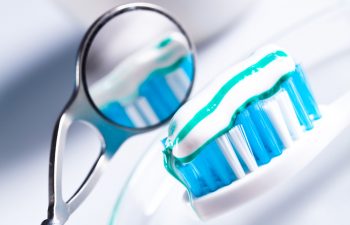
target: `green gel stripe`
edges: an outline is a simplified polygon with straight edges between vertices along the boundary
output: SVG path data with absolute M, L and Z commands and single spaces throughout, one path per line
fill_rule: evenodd
M 188 56 L 188 54 L 186 54 L 177 60 L 177 61 L 170 65 L 165 67 L 154 69 L 156 70 L 151 71 L 145 80 L 143 80 L 139 86 L 137 91 L 128 96 L 124 98 L 119 100 L 119 101 L 124 102 L 133 102 L 140 94 L 140 86 L 147 81 L 155 76 L 164 76 L 164 77 L 168 75 L 177 69 L 180 68 L 181 64 L 185 61 Z
M 171 153 L 172 150 L 168 148 L 164 148 L 166 149 L 163 151 L 164 158 L 163 156 L 163 163 L 167 171 L 175 178 L 185 186 L 186 186 L 185 182 L 181 179 L 177 173 L 176 169 L 175 171 L 176 165 L 175 167 L 177 159 L 173 157 Z
M 183 164 L 188 163 L 194 159 L 198 154 L 200 154 L 202 149 L 208 144 L 212 141 L 225 134 L 233 127 L 236 118 L 238 114 L 244 110 L 251 104 L 254 102 L 266 99 L 276 94 L 281 88 L 281 84 L 285 81 L 290 78 L 295 71 L 292 71 L 282 76 L 269 90 L 268 90 L 258 95 L 254 96 L 249 99 L 238 108 L 232 116 L 230 122 L 227 127 L 223 129 L 211 138 L 195 151 L 191 154 L 185 157 L 181 158 L 177 158 L 172 155 L 172 146 L 167 146 L 163 152 L 164 156 L 164 165 L 169 173 L 183 184 L 190 193 L 189 187 L 186 184 L 183 178 L 178 175 L 177 171 L 176 164 Z
M 186 60 L 187 56 L 187 55 L 180 57 L 176 62 L 175 62 L 171 65 L 166 67 L 160 68 L 154 70 L 149 74 L 147 78 L 144 82 L 149 79 L 153 78 L 154 76 L 163 75 L 167 76 L 168 75 L 177 69 L 180 68 L 181 64 Z
M 232 116 L 229 124 L 223 129 L 211 138 L 204 143 L 195 151 L 189 155 L 185 157 L 181 158 L 174 158 L 177 160 L 182 163 L 187 163 L 193 160 L 201 151 L 207 144 L 225 134 L 233 127 L 235 120 L 238 114 L 243 111 L 251 104 L 257 101 L 263 100 L 268 98 L 276 94 L 281 88 L 281 84 L 285 81 L 290 78 L 290 76 L 295 72 L 293 71 L 284 75 L 268 90 L 258 95 L 254 96 L 250 98 L 238 108 Z
M 168 45 L 172 42 L 172 38 L 170 37 L 169 37 L 165 39 L 160 42 L 157 46 L 157 48 L 161 49 L 162 48 L 166 47 Z
M 176 69 L 180 68 L 181 64 L 185 61 L 188 56 L 189 55 L 184 55 L 175 62 L 169 66 L 161 68 L 158 68 L 152 71 L 142 83 L 142 84 L 151 79 L 155 76 L 167 76 L 171 73 L 175 71 Z M 135 95 L 129 97 L 132 99 L 133 99 L 140 95 L 139 94 L 140 90 L 138 89 L 137 93 L 135 93 Z
M 178 143 L 182 141 L 190 132 L 196 125 L 206 117 L 215 111 L 218 106 L 229 91 L 239 82 L 245 78 L 257 72 L 261 69 L 265 67 L 270 63 L 275 60 L 279 57 L 287 57 L 286 53 L 282 51 L 277 51 L 267 55 L 255 64 L 249 67 L 238 74 L 229 80 L 218 92 L 211 100 L 208 104 L 199 111 L 194 116 L 182 129 L 174 140 L 174 143 Z

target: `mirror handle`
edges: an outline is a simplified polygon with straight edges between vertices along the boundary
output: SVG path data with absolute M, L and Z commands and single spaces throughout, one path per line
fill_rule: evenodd
M 63 201 L 62 190 L 62 178 L 63 156 L 68 130 L 71 125 L 75 120 L 68 112 L 64 112 L 59 118 L 54 129 L 53 137 L 51 147 L 49 169 L 49 196 L 48 219 L 43 222 L 42 225 L 61 225 L 65 223 L 69 217 L 87 197 L 94 187 L 102 174 L 104 168 L 109 160 L 104 153 L 105 151 L 105 145 L 101 143 L 101 147 L 99 155 L 86 177 L 80 186 L 67 202 Z

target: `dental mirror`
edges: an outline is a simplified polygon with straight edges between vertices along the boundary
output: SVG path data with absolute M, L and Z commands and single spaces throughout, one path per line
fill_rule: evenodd
M 49 198 L 48 217 L 42 224 L 60 225 L 65 223 L 69 217 L 80 205 L 93 189 L 102 173 L 105 165 L 117 151 L 123 142 L 130 137 L 156 128 L 165 123 L 187 99 L 191 91 L 195 72 L 194 50 L 189 37 L 177 21 L 162 9 L 155 5 L 136 3 L 114 8 L 104 14 L 96 20 L 88 30 L 83 39 L 78 54 L 76 69 L 76 83 L 73 95 L 57 121 L 54 131 L 51 149 L 49 169 Z M 99 155 L 84 181 L 72 196 L 66 202 L 62 196 L 62 162 L 68 128 L 76 121 L 84 122 L 93 127 L 98 131 L 101 144 Z

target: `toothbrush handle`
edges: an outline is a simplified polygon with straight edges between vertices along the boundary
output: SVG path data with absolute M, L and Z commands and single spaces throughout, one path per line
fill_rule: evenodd
M 346 128 L 346 127 L 350 125 L 350 91 L 347 92 L 347 93 L 343 95 L 334 102 L 333 103 L 329 105 L 329 109 L 333 112 L 337 119 L 342 121 L 342 123 L 338 125 L 343 126 L 339 128 L 341 129 L 341 130 Z

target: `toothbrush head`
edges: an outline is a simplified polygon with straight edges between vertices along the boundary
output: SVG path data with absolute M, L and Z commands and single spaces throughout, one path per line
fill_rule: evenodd
M 240 195 L 229 190 L 235 189 L 247 180 L 252 180 L 256 174 L 283 156 L 294 147 L 295 143 L 313 129 L 316 121 L 321 118 L 321 114 L 302 69 L 285 51 L 275 46 L 267 46 L 255 52 L 247 59 L 229 69 L 203 90 L 195 97 L 179 109 L 170 122 L 168 136 L 165 141 L 164 160 L 166 169 L 185 186 L 189 194 L 189 198 L 200 217 L 205 218 L 228 210 L 244 200 L 232 201 Z M 244 195 L 248 199 L 255 194 Z M 259 189 L 258 185 L 254 186 L 252 190 Z M 264 184 L 260 182 L 262 189 Z

